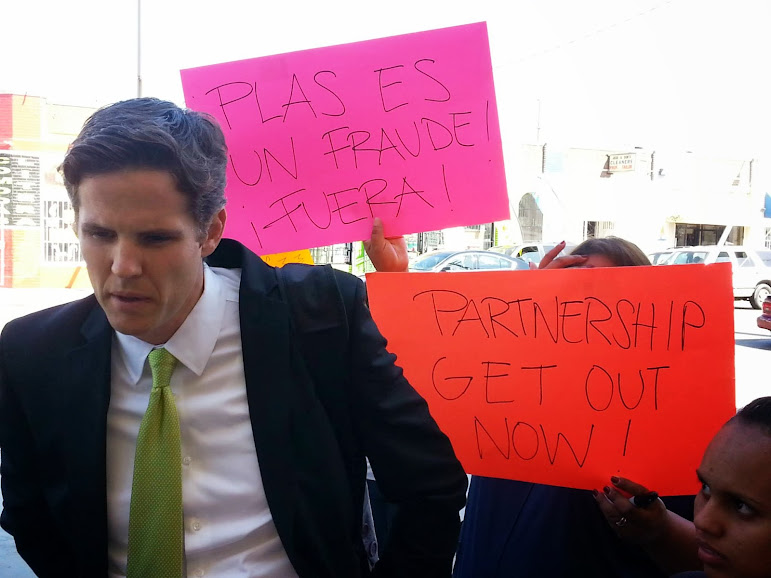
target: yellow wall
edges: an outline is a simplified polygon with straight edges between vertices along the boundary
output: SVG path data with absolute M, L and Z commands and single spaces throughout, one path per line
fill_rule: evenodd
M 55 288 L 92 289 L 85 265 L 79 266 L 43 265 L 40 270 L 40 287 Z
M 21 151 L 38 151 L 41 147 L 41 98 L 33 96 L 14 95 L 12 114 L 13 123 L 12 148 Z
M 41 229 L 17 229 L 5 232 L 12 234 L 12 243 L 10 281 L 5 286 L 31 288 L 40 287 L 41 235 Z

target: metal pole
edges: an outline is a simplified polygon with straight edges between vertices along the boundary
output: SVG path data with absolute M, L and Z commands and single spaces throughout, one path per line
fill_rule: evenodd
M 536 144 L 540 144 L 541 140 L 540 141 L 541 123 L 541 99 L 537 99 L 538 109 L 537 113 L 537 117 Z
M 141 64 L 141 0 L 137 0 L 137 97 L 142 97 L 142 87 Z

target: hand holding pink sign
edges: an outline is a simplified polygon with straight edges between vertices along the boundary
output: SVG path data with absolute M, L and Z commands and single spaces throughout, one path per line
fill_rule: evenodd
M 389 236 L 508 219 L 508 201 L 486 26 L 481 23 L 185 70 L 181 72 L 187 106 L 211 114 L 223 127 L 229 149 L 228 190 L 229 215 L 226 235 L 241 241 L 261 255 L 368 238 L 374 216 L 383 218 Z

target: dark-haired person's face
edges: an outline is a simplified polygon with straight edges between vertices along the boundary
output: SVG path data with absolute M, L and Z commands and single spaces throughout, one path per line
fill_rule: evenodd
M 203 273 L 202 258 L 212 253 L 221 238 L 225 220 L 225 210 L 216 215 L 205 237 L 201 235 L 192 216 L 188 212 L 186 197 L 178 190 L 171 173 L 155 170 L 127 170 L 84 178 L 78 189 L 80 204 L 77 219 L 77 232 L 95 294 L 114 330 L 137 337 L 151 344 L 165 343 L 178 329 L 199 299 L 203 289 Z
M 582 263 L 574 266 L 574 268 L 594 268 L 615 267 L 616 265 L 611 259 L 604 255 L 598 254 L 588 255 L 587 260 Z
M 703 486 L 696 498 L 694 519 L 699 547 L 699 557 L 704 564 L 706 574 L 711 578 L 771 578 L 771 436 L 761 428 L 734 421 L 723 427 L 713 439 L 707 449 L 697 472 Z

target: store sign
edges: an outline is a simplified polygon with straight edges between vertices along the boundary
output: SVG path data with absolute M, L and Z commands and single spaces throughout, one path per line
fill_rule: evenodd
M 11 227 L 40 227 L 40 161 L 38 157 L 4 152 L 0 152 L 0 225 Z
M 609 165 L 608 172 L 620 172 L 635 171 L 635 153 L 628 153 L 626 154 L 615 154 L 609 155 Z

